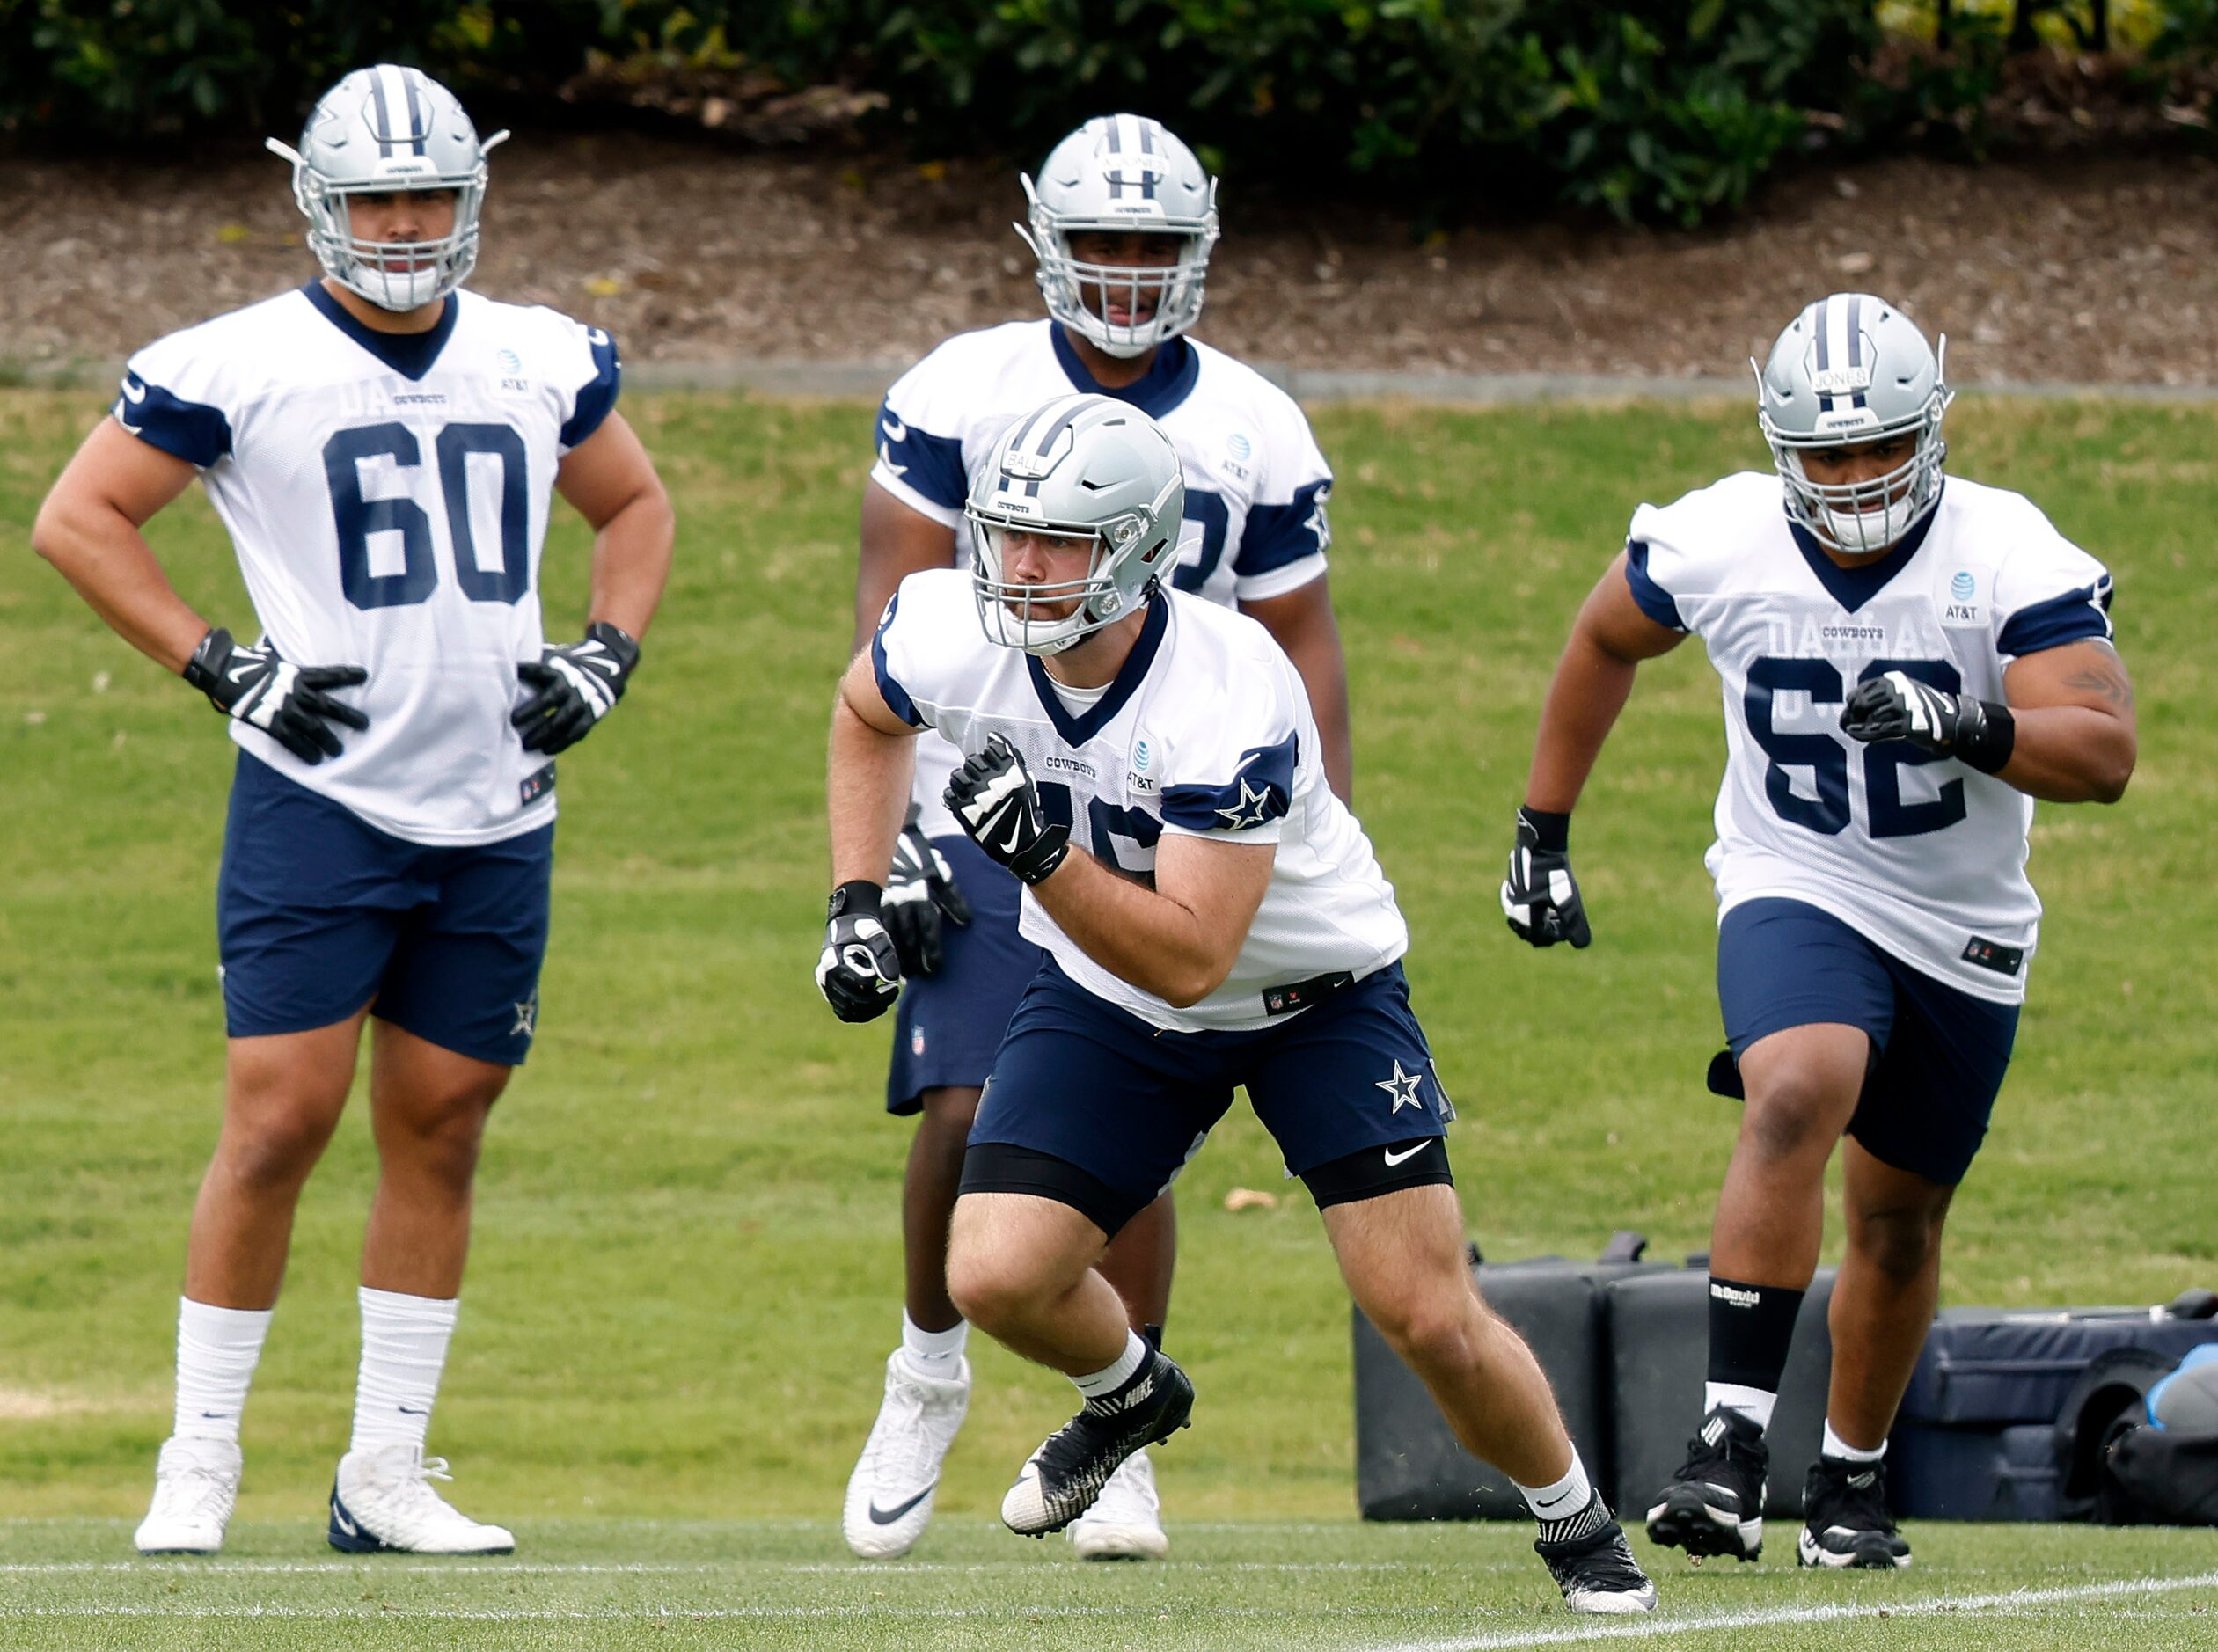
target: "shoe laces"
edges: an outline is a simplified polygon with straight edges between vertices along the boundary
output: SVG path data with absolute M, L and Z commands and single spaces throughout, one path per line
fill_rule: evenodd
M 1674 1478 L 1680 1480 L 1706 1479 L 1718 1472 L 1720 1465 L 1740 1467 L 1761 1480 L 1767 1473 L 1768 1452 L 1760 1433 L 1753 1441 L 1736 1430 L 1729 1421 L 1719 1431 L 1714 1445 L 1704 1431 L 1700 1430 L 1687 1441 L 1687 1457 Z
M 1621 1530 L 1614 1530 L 1590 1540 L 1593 1546 L 1578 1559 L 1581 1586 L 1606 1592 L 1638 1592 L 1649 1586 L 1649 1580 L 1635 1561 Z
M 165 1465 L 158 1476 L 153 1510 L 166 1519 L 195 1520 L 204 1517 L 225 1517 L 236 1495 L 229 1476 L 214 1466 L 190 1458 L 175 1467 Z
M 887 1385 L 885 1403 L 871 1440 L 874 1477 L 882 1480 L 894 1476 L 904 1488 L 922 1483 L 936 1475 L 939 1458 L 944 1453 L 945 1443 L 935 1440 L 929 1422 L 931 1392 L 915 1374 L 901 1370 Z

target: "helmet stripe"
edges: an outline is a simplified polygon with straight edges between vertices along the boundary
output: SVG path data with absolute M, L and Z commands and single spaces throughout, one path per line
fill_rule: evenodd
M 1044 457 L 1050 453 L 1058 436 L 1086 410 L 1088 404 L 1085 398 L 1073 398 L 1065 413 L 1050 425 L 1043 436 L 1035 451 L 1037 456 Z
M 1119 121 L 1118 117 L 1111 116 L 1105 122 L 1108 151 L 1114 154 L 1121 152 Z
M 1861 366 L 1861 338 L 1860 318 L 1861 295 L 1854 295 L 1848 298 L 1846 324 L 1848 364 L 1852 367 Z M 1852 395 L 1852 407 L 1862 408 L 1867 406 L 1866 394 L 1859 390 Z
M 420 77 L 414 69 L 404 69 L 402 77 L 406 100 L 410 135 L 416 154 L 424 155 L 427 151 L 427 141 L 430 128 L 428 100 L 420 102 Z
M 1820 299 L 1816 305 L 1813 325 L 1816 347 L 1816 369 L 1824 374 L 1830 367 L 1827 327 L 1829 299 Z M 1819 398 L 1820 413 L 1834 412 L 1834 398 L 1821 392 Z
M 387 106 L 384 70 L 373 71 L 371 87 L 373 115 L 372 119 L 373 135 L 378 144 L 380 158 L 390 157 L 392 148 L 390 117 Z
M 1136 121 L 1138 132 L 1140 151 L 1145 154 L 1153 154 L 1156 152 L 1153 136 L 1159 124 L 1152 120 L 1142 118 Z

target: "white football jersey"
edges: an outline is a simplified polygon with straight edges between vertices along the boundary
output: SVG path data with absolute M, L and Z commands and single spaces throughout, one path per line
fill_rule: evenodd
M 904 581 L 872 644 L 879 690 L 896 713 L 973 755 L 999 732 L 1024 757 L 1050 818 L 1069 822 L 1072 843 L 1126 874 L 1151 874 L 1162 835 L 1183 833 L 1277 846 L 1271 880 L 1229 976 L 1207 999 L 1183 1010 L 1114 976 L 1080 951 L 1026 889 L 1019 926 L 1081 986 L 1156 1027 L 1173 1030 L 1249 1029 L 1274 1024 L 1265 991 L 1343 971 L 1360 976 L 1394 961 L 1408 949 L 1408 929 L 1361 826 L 1328 787 L 1309 704 L 1293 665 L 1258 622 L 1180 592 L 1153 603 L 1139 640 L 1115 681 L 1098 691 L 1059 689 L 1036 657 L 987 640 L 977 621 L 970 574 L 955 569 L 920 572 Z
M 1845 698 L 1858 683 L 1889 670 L 1987 700 L 2006 700 L 2002 674 L 2013 659 L 2086 639 L 2108 639 L 2111 580 L 2100 563 L 2071 544 L 2022 495 L 1951 478 L 1935 510 L 1895 547 L 1864 567 L 1841 569 L 1785 514 L 1777 475 L 1744 471 L 1661 508 L 1643 505 L 1631 523 L 1626 575 L 1641 609 L 1661 624 L 1700 635 L 1722 680 L 1729 757 L 1715 813 L 1717 841 L 1707 856 L 1723 912 L 1749 899 L 1782 895 L 1821 908 L 1919 970 L 1987 1001 L 2021 1003 L 2042 908 L 2024 873 L 2034 800 L 1995 778 L 1900 742 L 1864 746 L 1839 729 Z
M 1051 398 L 1078 391 L 1123 399 L 1151 415 L 1170 438 L 1180 457 L 1187 492 L 1180 559 L 1168 583 L 1219 603 L 1261 600 L 1295 589 L 1325 573 L 1331 474 L 1298 404 L 1252 369 L 1201 342 L 1177 336 L 1163 344 L 1145 378 L 1128 387 L 1107 390 L 1094 380 L 1059 327 L 1045 318 L 962 333 L 944 341 L 893 385 L 879 414 L 873 480 L 919 513 L 957 530 L 957 564 L 968 567 L 971 545 L 963 508 L 970 481 L 1007 426 Z M 920 737 L 915 796 L 927 836 L 956 832 L 939 794 L 956 759 L 951 749 L 929 733 Z
M 113 414 L 129 433 L 193 464 L 233 541 L 266 639 L 296 665 L 360 665 L 367 683 L 335 693 L 368 715 L 367 731 L 341 730 L 343 755 L 311 766 L 248 723 L 231 721 L 231 738 L 260 759 L 396 837 L 432 845 L 490 843 L 538 828 L 555 814 L 552 764 L 523 748 L 509 716 L 519 701 L 516 666 L 539 659 L 543 639 L 538 574 L 558 462 L 599 426 L 616 399 L 620 369 L 610 338 L 546 308 L 513 306 L 458 291 L 431 333 L 405 337 L 372 333 L 313 284 L 163 338 L 132 357 Z

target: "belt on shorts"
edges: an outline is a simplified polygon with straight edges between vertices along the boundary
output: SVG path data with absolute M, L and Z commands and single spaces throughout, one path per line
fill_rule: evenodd
M 1348 971 L 1336 971 L 1318 976 L 1303 981 L 1264 988 L 1260 995 L 1266 1016 L 1277 1017 L 1308 1008 L 1323 998 L 1354 983 L 1358 976 Z

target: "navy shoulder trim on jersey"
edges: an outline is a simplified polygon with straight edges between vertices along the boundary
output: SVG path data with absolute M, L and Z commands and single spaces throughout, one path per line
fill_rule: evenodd
M 1028 671 L 1039 701 L 1063 742 L 1074 748 L 1084 744 L 1113 720 L 1145 680 L 1168 625 L 1168 600 L 1159 594 L 1152 599 L 1138 640 L 1100 699 L 1080 713 L 1073 714 L 1060 698 L 1038 655 L 1027 655 Z
M 1080 392 L 1102 395 L 1128 403 L 1153 418 L 1162 418 L 1189 398 L 1197 380 L 1200 366 L 1199 355 L 1182 335 L 1175 335 L 1159 347 L 1146 374 L 1131 385 L 1113 388 L 1099 384 L 1081 361 L 1060 323 L 1050 323 L 1050 333 L 1056 357 L 1070 383 Z
M 881 406 L 875 435 L 880 460 L 897 479 L 941 508 L 961 511 L 968 496 L 968 477 L 960 438 L 936 435 L 904 422 L 894 413 L 889 400 Z
M 1939 515 L 1940 504 L 1937 498 L 1935 506 L 1890 550 L 1870 561 L 1843 568 L 1827 557 L 1815 537 L 1798 522 L 1788 520 L 1793 540 L 1815 576 L 1846 611 L 1854 613 L 1878 594 L 1914 559 Z
M 2112 591 L 2110 579 L 2105 576 L 2095 583 L 2020 609 L 2003 625 L 1997 641 L 1998 654 L 2018 658 L 2088 639 L 2109 640 L 2113 634 L 2108 613 Z
M 1244 752 L 1233 778 L 1223 785 L 1190 784 L 1169 786 L 1163 794 L 1161 815 L 1165 822 L 1194 831 L 1248 830 L 1287 815 L 1298 752 L 1298 733 L 1290 733 L 1283 741 Z
M 1658 584 L 1648 572 L 1649 544 L 1643 540 L 1629 540 L 1626 548 L 1626 578 L 1634 600 L 1643 614 L 1658 625 L 1683 632 L 1689 629 L 1678 610 L 1675 599 Z
M 1234 564 L 1235 573 L 1250 577 L 1272 571 L 1326 550 L 1329 543 L 1329 529 L 1324 508 L 1333 483 L 1327 477 L 1297 490 L 1290 504 L 1250 506 Z
M 455 328 L 460 306 L 458 295 L 449 294 L 438 321 L 426 333 L 404 334 L 383 333 L 367 327 L 334 298 L 318 280 L 299 289 L 311 304 L 346 335 L 386 366 L 412 381 L 420 381 L 435 363 Z
M 614 406 L 619 391 L 621 366 L 612 336 L 598 327 L 588 327 L 587 335 L 596 375 L 576 391 L 572 415 L 560 429 L 559 442 L 565 449 L 575 448 L 591 436 Z
M 878 690 L 890 710 L 911 727 L 921 727 L 926 725 L 917 711 L 911 698 L 890 673 L 884 638 L 897 609 L 898 595 L 897 591 L 889 599 L 871 643 L 873 667 Z
M 148 384 L 135 372 L 126 371 L 113 413 L 126 431 L 154 447 L 205 470 L 231 452 L 232 433 L 224 413 L 213 406 L 185 400 L 159 386 Z

